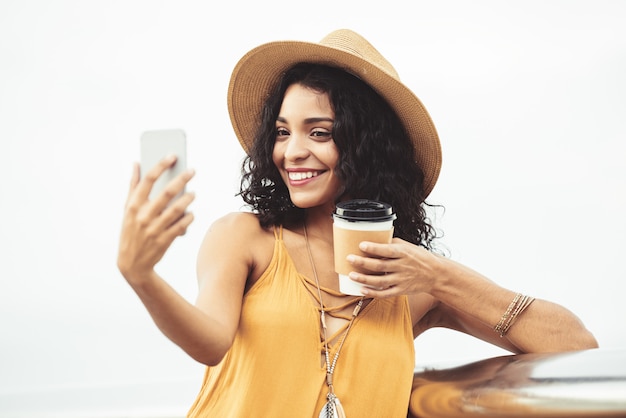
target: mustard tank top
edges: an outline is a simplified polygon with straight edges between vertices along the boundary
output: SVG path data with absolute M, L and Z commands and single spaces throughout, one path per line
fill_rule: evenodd
M 244 296 L 239 326 L 233 345 L 220 363 L 214 367 L 207 367 L 201 389 L 188 414 L 188 418 L 205 417 L 234 418 L 318 418 L 320 410 L 327 400 L 326 369 L 320 360 L 324 349 L 320 336 L 320 309 L 311 296 L 315 284 L 296 270 L 283 242 L 281 229 L 273 231 L 276 238 L 274 252 L 268 268 Z M 363 308 L 355 320 L 342 349 L 334 371 L 334 390 L 342 405 L 348 418 L 406 418 L 415 364 L 412 328 L 407 296 L 385 299 L 375 299 Z M 331 359 L 338 347 L 335 341 L 329 348 Z M 330 289 L 322 288 L 325 293 L 338 294 Z

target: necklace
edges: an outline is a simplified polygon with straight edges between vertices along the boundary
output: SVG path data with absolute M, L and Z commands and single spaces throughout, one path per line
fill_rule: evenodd
M 346 418 L 345 413 L 341 404 L 334 392 L 333 380 L 333 376 L 338 358 L 346 338 L 363 304 L 364 298 L 362 296 L 355 307 L 347 327 L 340 339 L 338 348 L 331 362 L 328 346 L 327 329 L 325 318 L 325 312 L 320 284 L 313 259 L 307 233 L 306 222 L 304 224 L 304 235 L 309 259 L 313 272 L 318 294 L 320 306 L 320 318 L 322 329 L 326 367 L 326 383 L 328 388 L 327 401 L 320 412 L 319 418 Z

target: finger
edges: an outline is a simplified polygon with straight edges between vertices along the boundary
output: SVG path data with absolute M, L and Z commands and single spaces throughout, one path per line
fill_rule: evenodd
M 394 243 L 390 244 L 386 243 L 379 243 L 364 241 L 359 244 L 359 249 L 365 253 L 373 257 L 380 258 L 399 258 L 399 244 Z
M 185 215 L 189 206 L 195 198 L 195 193 L 186 193 L 179 198 L 175 200 L 173 204 L 166 208 L 158 217 L 154 225 L 155 230 L 166 230 Z
M 140 177 L 137 189 L 137 198 L 143 201 L 147 200 L 151 190 L 157 180 L 165 171 L 173 166 L 178 158 L 174 155 L 170 155 L 162 159 L 145 173 L 140 173 Z
M 174 224 L 168 228 L 168 232 L 174 234 L 176 236 L 180 236 L 185 234 L 189 226 L 193 221 L 196 217 L 190 212 L 186 212 L 182 218 Z
M 398 289 L 394 287 L 390 287 L 386 289 L 381 290 L 367 287 L 364 286 L 361 290 L 362 294 L 367 297 L 376 298 L 380 299 L 385 298 L 397 296 L 401 294 Z
M 365 286 L 377 289 L 386 289 L 391 287 L 390 277 L 382 274 L 376 275 L 372 275 L 355 271 L 349 272 L 349 278 L 354 281 Z
M 159 230 L 155 228 L 151 228 L 151 231 L 146 233 L 147 236 L 153 236 L 153 244 L 151 247 L 156 255 L 155 264 L 171 245 L 174 240 L 179 236 L 185 234 L 188 227 L 194 219 L 194 215 L 188 211 L 183 216 L 163 229 Z
M 194 216 L 191 212 L 187 212 L 177 221 L 170 225 L 167 229 L 162 235 L 162 241 L 168 248 L 176 238 L 185 234 L 188 227 L 194 220 Z
M 126 205 L 127 205 L 131 198 L 131 196 L 137 185 L 139 181 L 140 173 L 140 171 L 139 164 L 135 162 L 133 165 L 132 170 L 131 180 L 130 181 L 129 188 L 126 201 Z
M 377 276 L 367 275 L 355 272 L 351 272 L 349 275 L 350 279 L 355 281 L 363 285 L 361 289 L 362 294 L 370 297 L 381 298 L 393 296 L 397 296 L 400 292 L 391 282 L 387 276 Z
M 151 203 L 149 214 L 152 216 L 156 216 L 164 211 L 168 206 L 170 207 L 181 198 L 175 199 L 179 194 L 184 191 L 185 187 L 191 179 L 195 175 L 195 171 L 192 169 L 188 169 L 178 175 L 166 185 L 164 189 L 157 196 Z
M 389 258 L 375 258 L 359 256 L 357 255 L 351 254 L 347 256 L 347 261 L 354 267 L 358 270 L 362 270 L 380 274 L 388 272 L 393 270 L 393 259 Z

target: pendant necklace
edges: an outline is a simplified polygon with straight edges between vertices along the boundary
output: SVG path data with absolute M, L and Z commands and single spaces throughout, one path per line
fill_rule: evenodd
M 341 404 L 334 392 L 333 379 L 333 375 L 337 361 L 343 345 L 356 317 L 360 311 L 363 304 L 364 297 L 361 297 L 354 309 L 346 330 L 341 337 L 339 343 L 336 353 L 331 361 L 328 347 L 327 330 L 324 305 L 322 299 L 322 293 L 318 277 L 312 255 L 307 233 L 306 222 L 304 222 L 304 234 L 309 258 L 313 272 L 318 293 L 320 308 L 320 318 L 322 330 L 326 368 L 326 383 L 328 388 L 327 401 L 320 412 L 319 418 L 346 418 L 345 413 Z

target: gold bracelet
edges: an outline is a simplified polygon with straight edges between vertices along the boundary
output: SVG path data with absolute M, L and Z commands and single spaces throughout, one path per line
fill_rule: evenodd
M 535 299 L 535 298 L 518 293 L 513 300 L 501 318 L 498 324 L 494 327 L 494 331 L 500 335 L 500 337 L 504 337 L 507 333 L 519 315 L 521 315 Z
M 496 326 L 494 327 L 494 331 L 502 336 L 504 335 L 501 332 L 502 329 L 507 319 L 516 306 L 523 295 L 521 293 L 517 293 L 515 297 L 511 303 L 509 305 L 507 309 L 502 316 L 500 320 Z
M 528 306 L 535 300 L 533 297 L 528 296 L 524 296 L 522 300 L 518 305 L 515 310 L 508 319 L 507 322 L 501 331 L 502 336 L 506 335 L 510 328 L 521 313 L 525 311 Z

